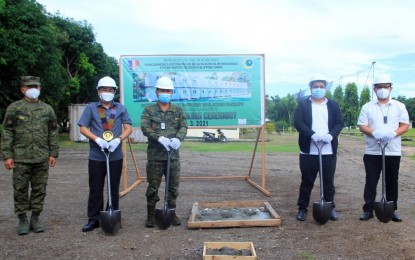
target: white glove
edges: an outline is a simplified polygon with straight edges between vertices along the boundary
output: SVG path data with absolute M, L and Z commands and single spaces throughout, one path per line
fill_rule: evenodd
M 380 131 L 375 130 L 375 131 L 372 132 L 372 136 L 378 141 L 382 141 L 384 136 L 384 133 Z
M 322 135 L 318 133 L 314 133 L 311 137 L 311 138 L 314 142 L 318 142 L 322 141 Z
M 100 145 L 101 150 L 104 151 L 104 149 L 108 149 L 109 148 L 108 143 L 108 142 L 99 137 L 98 136 L 95 140 L 95 141 L 98 145 L 99 147 Z
M 162 144 L 168 152 L 169 150 L 170 152 L 170 148 L 169 148 L 171 144 L 171 143 L 170 139 L 166 138 L 163 136 L 162 136 L 158 138 L 158 142 Z
M 386 131 L 388 132 L 384 133 L 383 139 L 385 142 L 389 142 L 396 137 L 396 132 L 394 131 Z
M 114 152 L 115 150 L 119 145 L 121 143 L 120 138 L 116 138 L 112 140 L 108 143 L 108 148 L 109 152 Z
M 327 134 L 322 135 L 321 139 L 324 143 L 328 143 L 332 141 L 333 140 L 333 136 L 327 133 Z
M 171 140 L 171 145 L 169 146 L 175 150 L 178 150 L 179 146 L 180 148 L 181 143 L 179 139 L 177 138 L 171 138 L 173 139 L 169 139 Z

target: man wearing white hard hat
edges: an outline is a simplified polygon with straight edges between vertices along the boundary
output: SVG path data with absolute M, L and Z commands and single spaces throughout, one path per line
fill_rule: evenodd
M 322 162 L 322 166 L 324 174 L 323 182 L 325 200 L 332 203 L 333 207 L 331 211 L 330 220 L 335 221 L 339 218 L 335 209 L 334 199 L 335 191 L 334 180 L 337 158 L 338 137 L 343 127 L 343 117 L 338 104 L 330 99 L 326 98 L 326 93 L 327 81 L 323 75 L 315 75 L 309 82 L 311 96 L 299 102 L 294 117 L 294 124 L 299 133 L 299 137 L 298 141 L 300 148 L 300 155 L 299 161 L 301 173 L 301 181 L 297 203 L 298 207 L 297 220 L 301 221 L 305 221 L 311 193 L 319 170 L 319 154 L 317 145 L 321 146 Z
M 78 123 L 80 127 L 80 133 L 89 139 L 89 143 L 90 147 L 88 168 L 89 176 L 89 188 L 88 209 L 87 213 L 88 217 L 88 222 L 82 229 L 83 232 L 88 232 L 100 226 L 99 218 L 101 210 L 103 212 L 103 190 L 107 173 L 106 156 L 103 152 L 109 152 L 111 193 L 112 205 L 114 210 L 118 210 L 119 204 L 119 187 L 123 164 L 123 155 L 121 143 L 131 134 L 132 130 L 131 126 L 132 122 L 126 109 L 122 104 L 113 101 L 115 93 L 118 88 L 115 81 L 110 77 L 107 76 L 100 79 L 96 87 L 100 100 L 87 105 L 84 110 Z
M 179 148 L 187 133 L 187 125 L 184 110 L 179 106 L 171 103 L 174 87 L 172 80 L 165 76 L 158 79 L 155 87 L 158 99 L 157 103 L 146 107 L 143 112 L 141 118 L 141 128 L 144 135 L 148 137 L 147 158 L 148 161 L 146 167 L 148 186 L 146 191 L 147 205 L 147 219 L 144 226 L 151 228 L 155 226 L 155 210 L 156 204 L 160 199 L 158 192 L 162 178 L 167 169 L 167 152 L 170 152 L 171 163 L 170 164 L 170 183 L 168 193 L 168 207 L 172 209 L 176 208 L 176 201 L 179 194 L 180 164 Z M 179 217 L 175 214 L 172 224 L 176 226 L 181 224 Z
M 380 148 L 378 142 L 386 142 L 385 155 L 386 201 L 393 201 L 395 211 L 397 210 L 398 190 L 398 179 L 401 155 L 401 136 L 409 130 L 409 116 L 406 108 L 404 104 L 389 97 L 392 90 L 392 83 L 391 78 L 387 75 L 381 75 L 376 77 L 373 83 L 373 90 L 378 98 L 363 105 L 358 120 L 358 125 L 362 133 L 365 134 L 365 153 L 363 158 L 366 174 L 366 181 L 364 191 L 364 200 L 363 213 L 360 217 L 360 220 L 365 221 L 373 218 L 374 202 L 376 198 L 377 185 L 379 180 L 382 169 L 382 153 Z M 394 213 L 391 221 L 400 222 L 403 221 L 398 214 Z

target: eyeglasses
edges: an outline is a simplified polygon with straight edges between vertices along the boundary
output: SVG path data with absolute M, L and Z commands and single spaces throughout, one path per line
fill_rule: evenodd
M 41 86 L 39 85 L 29 85 L 25 87 L 32 88 L 38 88 Z

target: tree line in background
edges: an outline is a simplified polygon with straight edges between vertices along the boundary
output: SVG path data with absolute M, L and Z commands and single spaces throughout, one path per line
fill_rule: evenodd
M 327 91 L 326 96 L 332 99 L 338 103 L 343 114 L 345 125 L 347 127 L 353 128 L 357 127 L 357 122 L 361 107 L 372 99 L 371 92 L 371 88 L 367 87 L 364 87 L 359 96 L 357 86 L 355 83 L 348 83 L 343 92 L 343 87 L 340 85 L 335 88 L 333 92 Z M 294 113 L 297 106 L 297 101 L 294 95 L 289 94 L 285 97 L 274 96 L 268 97 L 267 95 L 266 110 L 266 118 L 274 122 L 276 131 L 281 131 L 284 129 L 289 129 L 293 126 L 294 118 Z M 415 121 L 415 98 L 408 98 L 401 96 L 399 96 L 395 99 L 405 104 L 409 114 L 410 120 Z
M 85 103 L 98 100 L 95 87 L 99 78 L 108 75 L 117 80 L 119 78 L 118 61 L 105 53 L 101 44 L 96 41 L 92 26 L 85 21 L 80 22 L 69 18 L 61 17 L 59 13 L 54 15 L 46 12 L 45 7 L 33 0 L 0 0 L 0 119 L 2 123 L 6 107 L 11 103 L 22 98 L 20 91 L 20 77 L 26 75 L 39 76 L 41 80 L 41 99 L 52 106 L 55 110 L 60 122 L 66 119 L 69 104 Z
M 85 21 L 80 22 L 72 19 L 61 17 L 59 13 L 53 15 L 47 12 L 42 5 L 33 0 L 0 0 L 0 122 L 2 122 L 6 108 L 11 103 L 22 98 L 20 91 L 20 77 L 24 75 L 40 76 L 42 85 L 41 98 L 55 109 L 60 122 L 67 120 L 69 105 L 89 102 L 98 100 L 95 87 L 99 78 L 109 75 L 117 81 L 119 77 L 118 61 L 105 53 L 101 44 L 96 41 L 92 26 Z M 367 87 L 362 90 L 359 97 L 356 84 L 350 83 L 345 86 L 345 90 L 340 86 L 336 87 L 333 93 L 327 92 L 327 96 L 333 99 L 339 104 L 343 114 L 346 126 L 356 127 L 358 114 L 362 105 L 371 99 L 371 90 Z M 282 97 L 277 96 L 271 97 L 267 96 L 266 109 L 267 118 L 274 122 L 276 130 L 287 129 L 293 126 L 293 115 L 298 103 L 293 94 Z M 397 99 L 405 104 L 408 110 L 411 121 L 415 116 L 415 98 L 398 97 Z

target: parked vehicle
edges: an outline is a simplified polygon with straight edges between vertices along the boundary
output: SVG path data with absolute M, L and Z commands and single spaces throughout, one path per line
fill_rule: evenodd
M 217 129 L 217 138 L 216 135 L 215 137 L 216 133 L 204 131 L 203 132 L 202 142 L 227 142 L 227 139 L 223 132 L 222 133 L 221 129 Z

